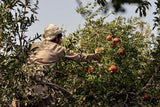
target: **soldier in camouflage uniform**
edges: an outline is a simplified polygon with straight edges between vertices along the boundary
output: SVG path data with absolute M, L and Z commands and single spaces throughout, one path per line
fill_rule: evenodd
M 60 62 L 60 58 L 64 58 L 78 62 L 86 61 L 90 61 L 94 58 L 98 58 L 100 57 L 96 54 L 83 54 L 85 53 L 80 54 L 74 53 L 75 52 L 69 50 L 64 47 L 61 46 L 60 47 L 63 30 L 57 27 L 56 25 L 50 24 L 44 29 L 44 33 L 43 36 L 44 40 L 39 42 L 34 43 L 31 48 L 33 49 L 34 48 L 36 49 L 30 56 L 28 60 L 28 65 L 32 66 L 38 65 L 36 75 L 40 77 L 44 76 L 43 72 L 41 72 L 45 65 L 51 67 L 55 64 Z M 49 89 L 48 85 L 46 84 L 38 84 L 34 86 L 33 85 L 34 95 L 37 95 L 41 100 L 38 106 L 41 106 L 46 107 L 47 105 L 51 105 L 51 106 L 55 105 L 55 99 L 54 99 L 56 91 L 53 89 Z M 45 82 L 48 83 L 49 79 L 44 79 Z M 38 80 L 40 79 L 36 77 L 37 81 Z M 61 92 L 58 93 L 61 94 Z

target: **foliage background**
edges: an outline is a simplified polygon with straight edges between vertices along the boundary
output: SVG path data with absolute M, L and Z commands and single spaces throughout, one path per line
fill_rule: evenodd
M 103 10 L 104 7 L 94 8 L 98 6 L 96 2 L 94 3 L 90 3 L 83 7 L 77 9 L 77 12 L 81 14 L 85 14 L 86 23 L 84 28 L 79 29 L 65 38 L 62 45 L 78 53 L 94 53 L 96 48 L 105 47 L 100 54 L 101 56 L 101 61 L 86 62 L 78 63 L 62 59 L 62 63 L 53 67 L 54 69 L 60 71 L 60 75 L 53 79 L 53 83 L 58 85 L 67 90 L 71 93 L 74 100 L 64 100 L 58 103 L 57 106 L 64 106 L 65 104 L 77 106 L 137 106 L 135 105 L 144 106 L 144 105 L 151 106 L 159 106 L 159 59 L 159 37 L 155 37 L 151 32 L 149 24 L 136 17 L 128 19 L 124 17 L 120 16 L 116 19 L 110 22 L 104 20 L 109 16 L 101 17 L 97 17 L 98 13 Z M 27 0 L 23 1 L 15 0 L 2 0 L 0 7 L 1 16 L 0 17 L 0 41 L 1 45 L 0 58 L 0 73 L 1 71 L 0 80 L 1 85 L 0 92 L 0 104 L 3 106 L 8 106 L 16 97 L 20 105 L 26 105 L 30 101 L 28 97 L 25 93 L 26 88 L 30 87 L 36 83 L 28 78 L 28 72 L 25 72 L 22 67 L 26 60 L 30 51 L 30 47 L 32 42 L 40 37 L 38 33 L 32 40 L 26 38 L 25 32 L 27 32 L 28 27 L 37 21 L 36 12 L 38 8 L 38 0 L 34 5 Z M 114 38 L 119 38 L 121 42 L 115 44 L 111 41 L 107 41 L 106 38 L 109 34 Z M 111 74 L 109 70 L 108 70 L 111 65 L 115 65 L 118 69 L 115 74 Z M 126 52 L 123 56 L 117 52 L 120 48 Z M 142 97 L 146 94 L 152 97 L 147 101 Z M 32 103 L 36 103 L 37 99 L 33 99 Z M 91 10 L 96 9 L 96 13 Z M 114 45 L 110 49 L 109 45 Z M 93 67 L 96 70 L 92 70 Z

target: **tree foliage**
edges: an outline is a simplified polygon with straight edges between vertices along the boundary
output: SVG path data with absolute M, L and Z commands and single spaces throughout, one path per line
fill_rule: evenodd
M 87 14 L 86 20 L 85 27 L 78 30 L 72 34 L 67 38 L 63 41 L 63 45 L 75 51 L 75 52 L 94 53 L 95 49 L 99 49 L 102 59 L 98 62 L 84 63 L 64 62 L 62 72 L 68 75 L 61 84 L 61 78 L 57 80 L 57 84 L 59 84 L 69 90 L 73 95 L 76 100 L 73 105 L 80 106 L 82 105 L 87 106 L 149 106 L 159 106 L 159 78 L 159 74 L 156 69 L 160 61 L 153 55 L 157 55 L 157 48 L 159 44 L 153 34 L 151 34 L 151 30 L 149 25 L 147 22 L 143 22 L 140 18 L 133 18 L 127 19 L 121 16 L 110 22 L 108 22 L 104 19 L 108 16 L 96 18 L 97 14 L 94 12 L 88 10 L 94 9 L 95 5 L 90 3 L 83 8 L 79 9 L 76 11 L 82 14 Z M 117 38 L 121 41 L 117 43 L 113 43 L 113 41 L 107 41 L 106 37 L 110 35 L 113 39 Z M 115 73 L 111 72 L 110 69 L 111 65 L 118 67 Z M 119 49 L 123 49 L 125 53 L 120 55 Z M 98 8 L 100 9 L 95 12 L 99 12 L 102 8 Z M 154 80 L 150 78 L 153 76 Z M 148 96 L 148 99 L 145 97 Z M 152 82 L 148 81 L 151 80 Z
M 132 4 L 136 4 L 137 6 L 136 10 L 135 8 L 135 13 L 139 13 L 139 16 L 142 17 L 144 16 L 144 18 L 147 14 L 147 10 L 149 10 L 152 5 L 150 4 L 153 2 L 154 2 L 156 6 L 156 10 L 154 11 L 153 12 L 154 16 L 155 15 L 153 22 L 154 20 L 154 25 L 153 29 L 159 25 L 159 12 L 160 14 L 159 10 L 160 2 L 159 0 L 154 1 L 142 0 L 95 0 L 99 5 L 103 7 L 102 12 L 103 10 L 103 12 L 108 14 L 109 10 L 113 7 L 115 13 L 121 12 L 125 12 L 124 4 L 129 4 L 131 6 Z M 77 4 L 78 3 L 80 8 L 83 8 L 83 6 L 80 1 L 81 0 L 77 0 Z M 83 16 L 86 16 L 84 13 Z
M 37 1 L 33 4 L 28 0 L 23 1 L 21 0 L 1 0 L 0 3 L 0 54 L 0 102 L 1 106 L 9 106 L 9 105 L 13 100 L 13 98 L 17 98 L 21 99 L 23 95 L 24 97 L 25 95 L 23 94 L 25 87 L 30 84 L 27 84 L 26 76 L 27 77 L 26 73 L 22 71 L 22 67 L 25 62 L 27 57 L 28 57 L 28 53 L 30 50 L 30 44 L 32 40 L 26 35 L 25 34 L 30 26 L 37 21 L 37 17 L 36 16 L 37 12 L 36 11 L 38 8 L 38 1 Z M 38 38 L 38 34 L 37 36 L 33 39 Z
M 106 19 L 109 14 L 103 18 L 97 14 L 105 8 L 98 6 L 96 2 L 94 3 L 89 3 L 85 6 L 77 9 L 77 12 L 85 16 L 86 23 L 85 23 L 83 28 L 80 28 L 68 36 L 64 38 L 62 45 L 78 53 L 92 53 L 97 52 L 101 55 L 101 59 L 98 61 L 94 60 L 91 62 L 75 62 L 64 59 L 58 64 L 53 67 L 54 71 L 60 71 L 53 76 L 50 73 L 50 69 L 46 68 L 44 71 L 45 76 L 49 76 L 53 83 L 54 87 L 67 93 L 71 93 L 71 99 L 65 98 L 63 99 L 59 94 L 56 100 L 56 106 L 159 106 L 160 98 L 159 75 L 160 68 L 159 64 L 160 60 L 159 54 L 160 46 L 159 48 L 160 41 L 159 37 L 155 37 L 151 32 L 149 24 L 137 17 L 132 17 L 128 19 L 124 17 L 120 16 L 109 23 Z M 9 106 L 15 98 L 21 106 L 29 106 L 40 101 L 36 98 L 30 99 L 26 92 L 28 88 L 36 83 L 29 78 L 29 73 L 33 73 L 36 71 L 32 68 L 26 72 L 23 68 L 29 53 L 31 44 L 34 40 L 40 38 L 38 34 L 32 39 L 28 39 L 25 33 L 30 26 L 37 21 L 36 17 L 38 6 L 38 1 L 34 4 L 27 0 L 23 1 L 17 0 L 0 0 L 0 11 L 0 62 L 0 102 L 1 106 Z M 112 37 L 111 41 L 105 39 L 109 36 Z M 116 37 L 119 40 L 113 42 Z M 118 51 L 123 49 L 122 53 Z
M 155 16 L 153 20 L 155 23 L 154 24 L 154 28 L 160 25 L 160 0 L 158 0 L 154 3 L 156 4 L 156 8 L 155 12 L 152 13 L 155 15 Z
M 112 7 L 109 5 L 112 5 L 114 9 L 114 10 L 116 13 L 119 12 L 125 12 L 125 9 L 123 5 L 126 4 L 135 4 L 137 5 L 137 9 L 135 11 L 137 14 L 139 11 L 139 15 L 142 16 L 146 16 L 147 8 L 148 10 L 151 5 L 151 3 L 149 1 L 145 0 L 95 0 L 98 4 L 104 7 L 103 9 L 105 14 L 106 12 L 107 14 L 108 10 Z M 82 6 L 80 5 L 80 1 L 78 0 L 77 1 L 80 6 L 81 8 Z

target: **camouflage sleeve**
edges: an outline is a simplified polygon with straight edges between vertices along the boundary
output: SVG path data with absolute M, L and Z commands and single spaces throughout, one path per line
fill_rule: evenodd
M 78 62 L 87 62 L 91 61 L 94 57 L 94 54 L 78 53 L 76 53 L 70 50 L 65 49 L 65 58 L 70 59 L 68 60 L 72 60 Z

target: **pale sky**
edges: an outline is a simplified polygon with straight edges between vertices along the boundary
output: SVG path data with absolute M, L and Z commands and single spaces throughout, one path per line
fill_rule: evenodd
M 83 17 L 79 14 L 75 10 L 78 5 L 76 1 L 77 0 L 39 0 L 39 8 L 37 18 L 38 16 L 39 21 L 38 21 L 32 25 L 27 33 L 27 35 L 31 36 L 32 38 L 36 33 L 41 34 L 42 34 L 45 27 L 49 24 L 55 24 L 60 27 L 63 27 L 64 30 L 67 30 L 66 34 L 68 34 L 74 32 L 78 27 L 80 24 L 83 28 L 83 25 L 85 21 Z M 122 15 L 128 18 L 132 16 L 138 16 L 138 14 L 135 14 L 135 10 L 136 6 L 126 6 L 126 11 L 125 15 L 124 12 Z M 153 21 L 152 21 L 154 16 L 152 13 L 155 9 L 155 7 L 153 3 L 151 8 L 150 6 L 150 10 L 148 11 L 147 16 L 146 18 L 141 18 L 150 23 L 151 27 L 153 26 Z M 106 20 L 110 21 L 112 20 L 116 17 L 117 17 L 122 13 L 120 13 L 116 15 L 112 15 Z M 87 1 L 95 1 L 93 0 L 84 0 Z

